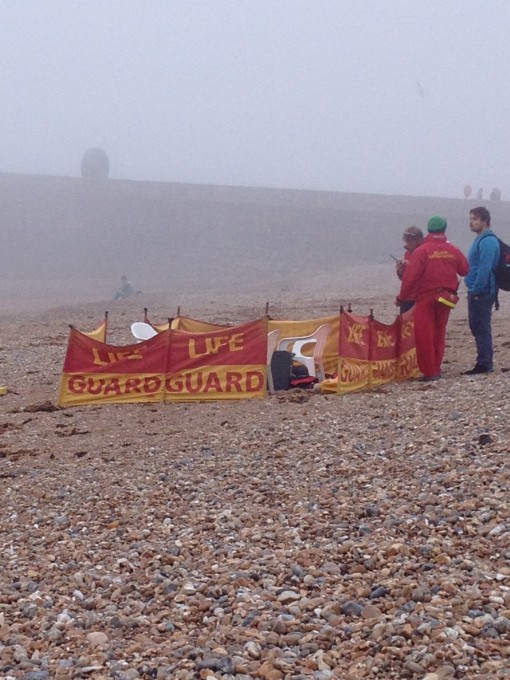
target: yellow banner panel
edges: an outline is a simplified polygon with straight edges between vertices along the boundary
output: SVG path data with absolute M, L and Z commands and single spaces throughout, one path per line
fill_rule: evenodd
M 247 399 L 266 396 L 267 365 L 214 365 L 175 372 L 170 372 L 167 377 L 165 398 L 165 402 L 200 401 L 235 399 Z
M 398 359 L 387 359 L 385 360 L 374 360 L 370 362 L 371 378 L 371 386 L 376 386 L 393 381 L 397 379 L 398 365 Z
M 416 350 L 414 346 L 406 352 L 401 354 L 399 358 L 397 370 L 396 379 L 401 380 L 406 380 L 420 375 L 421 373 L 418 367 L 416 356 Z
M 334 316 L 296 321 L 292 320 L 284 320 L 272 319 L 268 321 L 268 331 L 280 330 L 280 338 L 297 337 L 305 337 L 315 332 L 320 325 L 327 324 L 331 324 L 331 330 L 326 343 L 323 354 L 323 361 L 325 372 L 329 374 L 333 374 L 337 371 L 339 343 L 339 330 L 340 320 L 338 314 Z
M 231 326 L 193 319 L 189 317 L 180 316 L 174 318 L 171 324 L 171 328 L 175 330 L 179 330 L 191 333 L 208 333 L 228 328 Z
M 107 322 L 105 320 L 99 327 L 92 331 L 88 332 L 83 332 L 83 336 L 84 335 L 92 339 L 102 343 L 106 343 Z
M 338 363 L 339 370 L 338 377 L 337 390 L 338 394 L 342 394 L 356 391 L 367 388 L 371 382 L 371 369 L 370 362 L 366 360 L 362 360 L 351 358 L 346 358 L 340 357 Z
M 98 403 L 118 403 L 163 402 L 165 388 L 165 373 L 156 374 L 100 373 L 63 373 L 61 379 L 59 405 L 64 406 L 75 406 Z

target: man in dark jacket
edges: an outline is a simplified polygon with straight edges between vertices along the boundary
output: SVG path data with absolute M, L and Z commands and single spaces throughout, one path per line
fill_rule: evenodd
M 491 217 L 489 211 L 484 207 L 475 207 L 470 212 L 470 228 L 476 235 L 468 254 L 470 269 L 465 281 L 468 292 L 468 315 L 470 330 L 476 341 L 477 353 L 476 364 L 473 368 L 465 372 L 466 376 L 493 372 L 493 347 L 491 323 L 492 309 L 497 297 L 497 288 L 495 278 L 495 271 L 497 267 L 500 255 L 500 247 L 498 239 L 490 227 Z
M 450 312 L 455 303 L 450 301 L 458 289 L 458 276 L 464 276 L 468 273 L 469 267 L 467 260 L 461 251 L 447 240 L 445 233 L 447 222 L 443 217 L 435 216 L 428 221 L 428 233 L 423 242 L 412 254 L 404 272 L 400 294 L 401 299 L 416 301 L 414 315 L 416 351 L 418 365 L 426 381 L 439 379 L 445 346 L 446 328 Z

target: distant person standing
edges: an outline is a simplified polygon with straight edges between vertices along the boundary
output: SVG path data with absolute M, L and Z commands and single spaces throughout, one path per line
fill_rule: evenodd
M 479 201 L 483 200 L 483 188 L 479 188 L 477 192 L 477 194 L 476 199 Z
M 399 279 L 402 280 L 405 269 L 413 252 L 423 243 L 423 233 L 421 229 L 415 226 L 410 226 L 404 231 L 403 235 L 404 249 L 405 251 L 403 260 L 398 260 L 396 264 L 396 272 Z M 400 313 L 404 313 L 413 307 L 415 301 L 403 299 L 401 293 L 398 295 L 399 303 Z
M 128 280 L 126 275 L 121 275 L 121 284 L 119 289 L 114 292 L 113 296 L 113 300 L 117 300 L 126 298 L 131 296 L 135 294 L 135 289 L 132 283 Z
M 470 185 L 465 185 L 464 188 L 464 196 L 466 199 L 470 198 L 470 197 L 472 193 L 472 189 Z
M 471 333 L 475 339 L 477 351 L 476 364 L 473 368 L 465 372 L 466 376 L 493 372 L 493 346 L 491 322 L 492 318 L 492 308 L 497 298 L 497 287 L 495 279 L 495 273 L 500 255 L 500 245 L 498 239 L 490 227 L 491 219 L 490 212 L 484 207 L 475 207 L 470 212 L 470 229 L 476 236 L 468 253 L 468 258 L 470 269 L 465 281 L 468 292 L 468 316 Z
M 423 242 L 413 253 L 404 271 L 400 296 L 405 299 L 415 300 L 414 321 L 417 363 L 423 375 L 422 381 L 435 381 L 441 377 L 441 366 L 444 354 L 447 323 L 451 309 L 448 298 L 455 295 L 459 284 L 458 276 L 464 276 L 468 273 L 469 267 L 467 260 L 461 251 L 447 240 L 445 233 L 447 222 L 443 217 L 435 216 L 428 221 L 428 233 Z

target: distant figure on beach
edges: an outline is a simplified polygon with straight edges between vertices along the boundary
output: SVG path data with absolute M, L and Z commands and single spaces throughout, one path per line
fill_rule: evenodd
M 498 188 L 493 188 L 490 194 L 490 200 L 493 201 L 499 201 L 501 198 L 501 190 Z
M 401 289 L 402 299 L 415 300 L 414 322 L 417 365 L 423 374 L 422 381 L 437 381 L 441 376 L 441 368 L 445 347 L 446 328 L 450 312 L 456 302 L 456 293 L 459 282 L 458 277 L 467 275 L 469 268 L 468 262 L 462 252 L 447 240 L 445 233 L 448 223 L 442 216 L 434 216 L 428 220 L 428 233 L 423 242 L 413 253 L 405 269 Z
M 131 296 L 135 294 L 135 289 L 132 283 L 128 280 L 126 275 L 121 275 L 121 284 L 118 290 L 115 291 L 113 295 L 113 300 L 124 299 Z
M 464 188 L 464 196 L 466 199 L 470 198 L 470 197 L 472 193 L 472 189 L 470 185 L 465 185 Z
M 483 188 L 479 188 L 477 192 L 477 194 L 476 199 L 479 201 L 483 200 Z
M 399 279 L 402 280 L 405 269 L 414 250 L 422 244 L 423 240 L 423 233 L 421 229 L 415 226 L 409 226 L 404 232 L 402 237 L 404 244 L 404 248 L 405 252 L 403 260 L 398 260 L 396 263 L 396 272 Z M 399 303 L 400 313 L 404 313 L 413 307 L 415 301 L 401 299 L 399 294 Z

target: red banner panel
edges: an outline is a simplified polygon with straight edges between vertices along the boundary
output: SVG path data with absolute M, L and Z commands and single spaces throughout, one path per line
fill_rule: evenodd
M 193 333 L 171 330 L 169 371 L 165 401 L 180 401 L 242 398 L 249 398 L 266 395 L 267 361 L 267 320 L 264 319 L 238 326 L 207 332 Z
M 357 316 L 347 312 L 342 312 L 340 316 L 338 374 L 337 392 L 340 394 L 365 388 L 370 385 L 370 333 L 369 316 Z
M 399 315 L 393 324 L 387 325 L 366 316 L 355 316 L 347 312 L 342 312 L 340 316 L 339 351 L 337 393 L 341 394 L 372 387 L 397 380 L 404 380 L 416 376 L 419 372 L 417 367 L 414 334 L 413 309 L 403 315 Z
M 267 320 L 263 319 L 239 326 L 202 333 L 191 333 L 173 330 L 163 331 L 149 340 L 124 347 L 106 345 L 72 328 L 70 333 L 59 395 L 59 405 L 65 406 L 99 403 L 182 401 L 222 399 L 240 399 L 264 396 L 266 392 L 267 366 Z
M 123 347 L 118 347 L 102 343 L 72 328 L 70 333 L 59 395 L 59 404 L 63 406 L 111 402 L 152 402 L 163 401 L 168 350 L 169 331 L 159 334 L 147 341 Z
M 399 343 L 399 356 L 397 372 L 397 379 L 402 380 L 406 380 L 410 378 L 418 376 L 420 372 L 417 364 L 415 344 L 414 325 L 414 308 L 410 308 L 412 309 L 400 316 Z
M 375 320 L 370 320 L 370 336 L 371 340 L 370 357 L 371 385 L 375 386 L 395 380 L 397 375 L 398 359 L 399 325 L 399 318 L 393 324 L 389 325 L 383 324 Z
M 161 333 L 146 341 L 126 346 L 119 347 L 102 343 L 72 328 L 70 334 L 67 351 L 64 363 L 64 373 L 77 372 L 133 373 L 164 372 L 166 366 L 165 362 L 169 337 L 169 332 Z

